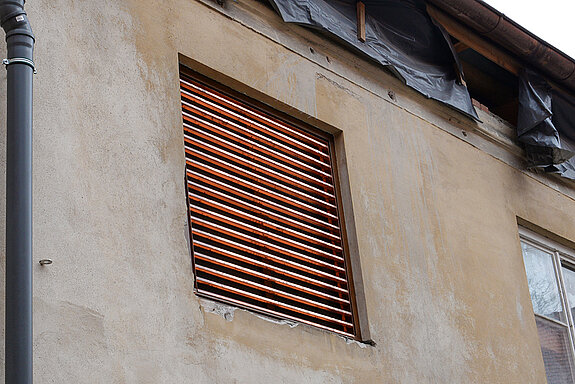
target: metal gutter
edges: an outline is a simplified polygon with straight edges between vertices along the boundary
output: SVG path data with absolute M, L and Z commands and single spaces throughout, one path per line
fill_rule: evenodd
M 31 384 L 33 380 L 32 360 L 33 356 L 32 313 L 32 79 L 34 71 L 33 55 L 34 37 L 24 7 L 24 0 L 0 0 L 0 24 L 6 33 L 7 57 L 3 62 L 7 70 L 7 149 L 6 172 L 6 286 L 5 341 L 5 384 Z
M 565 87 L 575 91 L 575 60 L 543 40 L 539 38 L 497 10 L 480 0 L 425 0 L 435 6 L 483 36 L 509 51 L 519 59 Z

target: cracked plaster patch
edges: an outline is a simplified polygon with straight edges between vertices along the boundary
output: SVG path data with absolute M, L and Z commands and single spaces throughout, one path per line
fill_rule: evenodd
M 204 299 L 200 299 L 200 306 L 202 310 L 206 313 L 212 313 L 223 317 L 227 321 L 233 321 L 234 313 L 238 308 L 224 304 L 209 300 Z

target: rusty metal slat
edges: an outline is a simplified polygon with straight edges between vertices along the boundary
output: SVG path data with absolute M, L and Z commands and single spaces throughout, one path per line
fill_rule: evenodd
M 333 313 L 335 315 L 352 317 L 352 312 L 340 308 L 340 305 L 336 304 L 334 306 L 326 304 L 301 296 L 295 295 L 285 291 L 264 285 L 254 281 L 246 279 L 202 265 L 199 263 L 195 265 L 196 272 L 202 272 L 223 280 L 227 283 L 235 283 L 255 289 L 262 293 L 266 293 L 274 296 L 274 298 L 281 298 L 294 301 L 300 304 L 309 306 Z M 284 304 L 288 304 L 281 301 Z M 314 312 L 311 309 L 310 312 Z
M 327 316 L 317 313 L 295 306 L 264 297 L 216 282 L 206 278 L 198 277 L 197 279 L 198 283 L 203 283 L 223 290 L 230 291 L 238 295 L 258 301 L 271 304 L 276 306 L 282 308 L 303 314 L 312 317 L 320 319 L 329 322 L 340 324 L 347 327 L 352 328 L 353 324 L 348 322 Z M 265 306 L 260 309 L 265 310 Z
M 347 284 L 347 280 L 345 278 L 337 276 L 336 273 L 344 274 L 345 272 L 344 268 L 336 266 L 332 264 L 326 263 L 319 264 L 320 266 L 329 268 L 335 271 L 333 273 L 329 273 L 315 269 L 311 266 L 298 263 L 292 260 L 281 257 L 281 254 L 277 254 L 266 252 L 232 240 L 203 231 L 199 229 L 192 228 L 193 233 L 199 236 L 222 245 L 230 247 L 270 261 L 279 263 L 288 267 L 296 269 L 301 272 L 307 273 L 337 282 L 336 284 Z M 214 247 L 200 241 L 198 242 L 205 247 Z
M 316 265 L 340 271 L 340 273 L 345 273 L 345 269 L 334 264 L 318 259 L 309 256 L 280 246 L 261 239 L 256 238 L 221 225 L 208 221 L 202 219 L 196 216 L 192 216 L 192 224 L 197 223 L 228 235 L 241 240 L 246 241 L 256 246 L 261 246 L 272 252 L 277 252 L 286 256 L 287 256 Z M 192 229 L 193 233 L 196 229 Z
M 336 212 L 336 207 L 335 205 L 299 190 L 293 188 L 286 185 L 278 185 L 278 183 L 264 176 L 257 174 L 239 166 L 225 162 L 223 160 L 209 154 L 195 150 L 191 153 L 190 149 L 186 148 L 186 153 L 197 158 L 205 161 L 209 164 L 214 164 L 230 171 L 238 173 L 240 175 L 256 182 L 264 184 L 276 190 L 285 191 L 289 191 L 292 195 L 296 195 L 301 199 L 307 202 L 316 203 L 326 207 Z M 198 163 L 187 157 L 188 162 L 197 164 Z M 195 164 L 189 164 L 193 166 Z
M 184 131 L 191 134 L 184 134 L 185 143 L 193 144 L 194 141 L 200 141 L 203 143 L 209 142 L 208 144 L 215 146 L 221 146 L 228 150 L 233 151 L 236 155 L 240 154 L 253 160 L 258 161 L 268 166 L 282 171 L 292 176 L 304 178 L 310 183 L 332 190 L 334 190 L 333 183 L 329 183 L 323 180 L 325 177 L 319 177 L 297 169 L 281 162 L 279 157 L 272 155 L 270 151 L 265 155 L 251 150 L 250 147 L 241 146 L 200 129 L 196 129 L 192 131 Z M 328 177 L 331 179 L 331 175 Z
M 353 337 L 355 328 L 351 293 L 347 275 L 332 164 L 330 138 L 306 131 L 307 126 L 291 122 L 292 118 L 279 119 L 264 106 L 232 96 L 187 77 L 185 68 L 181 66 L 181 100 L 186 160 L 186 187 L 197 293 L 283 318 L 290 319 Z
M 190 96 L 183 91 L 182 105 L 186 107 L 191 107 L 195 106 L 189 102 L 195 103 L 216 112 L 221 115 L 225 116 L 225 118 L 219 117 L 223 120 L 229 121 L 231 119 L 247 126 L 254 132 L 258 132 L 272 137 L 277 140 L 290 145 L 303 151 L 309 155 L 315 155 L 329 163 L 330 159 L 330 155 L 329 152 L 324 152 L 294 139 L 269 126 L 263 125 L 256 121 L 243 116 L 232 111 L 220 105 L 211 102 L 200 96 Z
M 212 154 L 197 150 L 192 150 L 186 147 L 185 151 L 187 155 L 187 162 L 191 165 L 198 164 L 198 162 L 193 159 L 202 160 L 204 165 L 215 165 L 227 170 L 231 171 L 256 183 L 260 183 L 273 190 L 286 193 L 289 192 L 305 202 L 318 204 L 334 211 L 336 211 L 336 206 L 327 201 L 314 196 L 314 195 L 277 182 L 273 180 L 244 168 L 214 156 Z
M 259 161 L 273 168 L 280 169 L 284 172 L 294 176 L 306 179 L 310 183 L 334 190 L 332 183 L 325 182 L 322 179 L 298 170 L 280 162 L 274 157 L 267 156 L 250 150 L 248 147 L 238 145 L 209 133 L 207 133 L 199 129 L 196 129 L 190 132 L 194 137 L 184 134 L 184 139 L 185 143 L 193 144 L 195 140 L 206 144 L 206 140 L 210 142 L 210 145 L 216 145 L 225 147 L 228 150 L 234 151 L 253 160 Z M 201 140 L 197 140 L 198 136 Z
M 201 115 L 202 119 L 200 119 L 194 115 L 183 111 L 183 115 L 188 118 L 192 122 L 198 122 L 200 121 L 206 123 L 211 122 L 232 129 L 242 132 L 252 139 L 256 138 L 275 148 L 280 148 L 286 152 L 291 154 L 296 158 L 318 164 L 323 167 L 329 168 L 329 163 L 317 159 L 304 152 L 299 151 L 279 141 L 275 141 L 256 131 L 251 130 L 221 116 L 215 114 L 208 110 L 203 109 L 197 106 L 187 104 L 184 101 L 182 104 L 189 109 L 195 111 L 196 114 Z
M 328 212 L 305 203 L 298 200 L 294 200 L 287 196 L 276 192 L 260 185 L 255 184 L 247 180 L 239 179 L 235 176 L 228 173 L 198 162 L 188 159 L 187 164 L 191 166 L 205 171 L 229 181 L 234 182 L 245 187 L 252 188 L 253 191 L 258 192 L 270 197 L 274 198 L 291 205 L 322 216 L 327 217 L 332 220 L 338 221 L 338 217 Z M 193 170 L 188 169 L 187 175 L 191 176 L 198 173 Z
M 311 135 L 289 127 L 283 123 L 275 119 L 271 119 L 263 114 L 258 112 L 251 108 L 247 108 L 227 98 L 225 98 L 215 93 L 204 88 L 199 87 L 189 82 L 183 80 L 184 88 L 191 87 L 203 96 L 208 96 L 218 100 L 218 101 L 228 105 L 237 110 L 240 110 L 264 121 L 269 124 L 297 137 L 304 140 L 310 141 L 314 144 L 327 149 L 328 145 L 320 139 Z M 189 92 L 183 91 L 184 93 L 189 94 Z
M 298 280 L 307 284 L 312 285 L 333 291 L 348 296 L 349 292 L 345 289 L 338 286 L 335 282 L 331 284 L 302 275 L 252 258 L 199 241 L 195 241 L 194 246 L 195 250 L 199 248 L 209 252 L 215 253 L 261 268 L 271 270 L 278 274 Z M 315 274 L 317 271 L 306 268 L 306 272 Z M 296 267 L 299 270 L 303 270 L 301 264 Z M 341 300 L 346 303 L 349 303 L 349 300 L 339 299 L 337 300 Z M 194 254 L 195 256 L 201 253 L 196 251 Z M 276 260 L 281 259 L 277 257 L 271 256 Z M 324 295 L 334 298 L 336 297 L 326 294 Z M 264 259 L 270 259 L 269 254 Z
M 335 307 L 287 292 L 285 292 L 278 288 L 269 287 L 258 282 L 246 279 L 220 271 L 208 267 L 200 264 L 196 265 L 196 269 L 202 270 L 205 272 L 209 270 L 214 271 L 212 274 L 216 274 L 220 277 L 227 278 L 229 275 L 229 280 L 248 285 L 253 283 L 253 287 L 274 294 L 296 301 L 300 301 L 305 304 L 319 307 L 325 310 L 337 312 L 346 315 L 351 316 L 351 312 L 340 308 L 341 305 L 349 306 L 349 300 L 338 298 L 312 289 L 308 287 L 293 283 L 255 271 L 205 255 L 200 253 L 196 253 L 197 259 L 206 261 L 219 266 L 240 272 L 253 277 L 257 279 L 261 279 L 275 284 L 280 285 L 334 302 L 338 302 Z
M 331 188 L 332 192 L 330 193 L 312 186 L 299 180 L 276 171 L 268 166 L 261 165 L 251 160 L 242 158 L 238 155 L 197 139 L 189 139 L 189 143 L 193 145 L 193 147 L 188 145 L 185 147 L 193 153 L 197 151 L 195 148 L 201 148 L 202 152 L 207 152 L 232 161 L 236 164 L 240 164 L 248 169 L 262 173 L 268 177 L 275 178 L 284 183 L 288 184 L 297 188 L 305 190 L 314 194 L 323 196 L 323 198 L 335 200 L 334 188 Z
M 302 212 L 266 199 L 261 196 L 257 196 L 248 192 L 238 189 L 231 185 L 218 180 L 188 169 L 187 175 L 193 177 L 194 181 L 188 180 L 188 187 L 196 189 L 204 189 L 208 188 L 196 182 L 202 182 L 207 184 L 224 190 L 234 195 L 242 198 L 242 201 L 250 201 L 279 211 L 291 217 L 296 217 L 303 221 L 324 227 L 335 231 L 339 234 L 340 232 L 339 227 L 328 222 L 308 215 Z
M 195 193 L 202 193 L 229 203 L 238 205 L 247 211 L 267 217 L 281 222 L 288 225 L 293 225 L 314 233 L 322 238 L 329 238 L 333 241 L 341 242 L 341 238 L 339 235 L 339 229 L 337 235 L 324 231 L 317 227 L 311 226 L 280 213 L 268 210 L 261 206 L 252 204 L 242 199 L 237 198 L 205 186 L 188 182 Z
M 310 321 L 306 319 L 276 311 L 268 308 L 263 308 L 259 306 L 246 302 L 232 298 L 227 297 L 219 294 L 201 289 L 201 291 L 199 288 L 198 293 L 203 296 L 218 300 L 235 304 L 241 307 L 247 308 L 267 314 L 270 314 L 279 318 L 292 320 L 296 322 L 303 323 L 317 327 L 326 330 L 354 338 L 354 335 L 336 328 L 328 327 L 322 324 Z M 351 329 L 351 326 L 347 327 Z
M 214 137 L 223 136 L 230 140 L 233 140 L 247 148 L 254 148 L 267 155 L 281 160 L 299 168 L 305 168 L 306 171 L 317 175 L 324 178 L 332 179 L 331 173 L 325 172 L 322 170 L 314 167 L 282 152 L 274 150 L 274 148 L 249 139 L 237 134 L 230 130 L 225 130 L 219 125 L 204 121 L 200 121 L 194 118 L 194 123 L 196 126 L 191 125 L 185 121 L 183 123 L 185 133 L 196 134 L 200 131 L 206 134 L 209 134 Z
M 292 138 L 272 129 L 272 128 L 261 124 L 256 121 L 243 117 L 240 115 L 200 97 L 187 98 L 187 102 L 182 99 L 182 106 L 197 110 L 201 110 L 205 112 L 207 110 L 190 103 L 189 100 L 218 113 L 224 117 L 216 115 L 210 112 L 208 115 L 218 118 L 223 121 L 229 121 L 232 119 L 249 127 L 252 132 L 258 132 L 272 137 L 286 144 L 288 144 L 305 152 L 308 156 L 313 155 L 317 156 L 326 162 L 330 162 L 330 154 L 317 149 L 297 141 Z
M 335 251 L 339 254 L 333 254 L 295 240 L 278 234 L 232 218 L 228 216 L 221 214 L 199 207 L 191 206 L 190 211 L 203 216 L 218 220 L 239 229 L 241 229 L 262 237 L 269 240 L 278 242 L 288 246 L 291 246 L 305 252 L 309 252 L 315 255 L 320 255 L 328 259 L 339 261 L 343 261 L 343 257 L 341 255 L 339 250 Z
M 271 126 L 283 132 L 288 135 L 293 135 L 295 140 L 301 140 L 306 141 L 312 145 L 316 145 L 324 149 L 328 149 L 328 146 L 324 139 L 319 138 L 309 133 L 290 127 L 287 123 L 285 124 L 277 119 L 266 116 L 266 113 L 261 113 L 252 108 L 245 107 L 228 98 L 184 81 L 183 87 L 187 89 L 187 91 L 183 91 L 185 95 L 192 93 L 193 94 L 199 94 L 201 97 L 206 98 L 217 104 L 230 108 L 239 113 L 247 113 L 246 118 L 256 120 L 263 124 Z M 191 88 L 187 86 L 191 84 Z
M 336 251 L 341 252 L 342 248 L 336 245 L 295 230 L 269 221 L 264 219 L 260 216 L 255 216 L 244 211 L 239 210 L 228 205 L 220 203 L 208 198 L 192 193 L 188 193 L 188 195 L 191 199 L 202 203 L 211 207 L 219 209 L 223 211 L 231 213 L 235 216 L 248 220 L 254 224 L 259 224 L 266 227 L 271 230 L 281 233 L 288 236 L 294 237 L 322 246 L 329 248 Z M 198 208 L 200 212 L 205 210 Z

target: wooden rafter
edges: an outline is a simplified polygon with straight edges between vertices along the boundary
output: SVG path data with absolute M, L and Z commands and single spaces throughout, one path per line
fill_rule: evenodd
M 514 74 L 518 75 L 523 66 L 519 61 L 503 50 L 488 42 L 474 31 L 455 20 L 434 6 L 428 5 L 427 8 L 429 15 L 442 25 L 448 33 L 458 39 L 460 48 L 466 46 L 473 49 L 483 56 L 490 60 L 501 67 Z M 458 47 L 455 48 L 459 52 Z
M 365 14 L 365 6 L 363 2 L 358 0 L 357 5 L 357 37 L 361 42 L 365 42 L 366 40 Z

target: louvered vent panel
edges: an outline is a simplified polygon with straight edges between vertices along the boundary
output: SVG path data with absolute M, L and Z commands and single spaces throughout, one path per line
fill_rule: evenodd
M 309 324 L 354 337 L 353 316 L 330 155 L 330 142 L 199 82 L 185 74 L 185 68 L 181 75 L 181 90 L 185 145 L 187 186 L 196 287 L 199 294 L 277 317 Z

